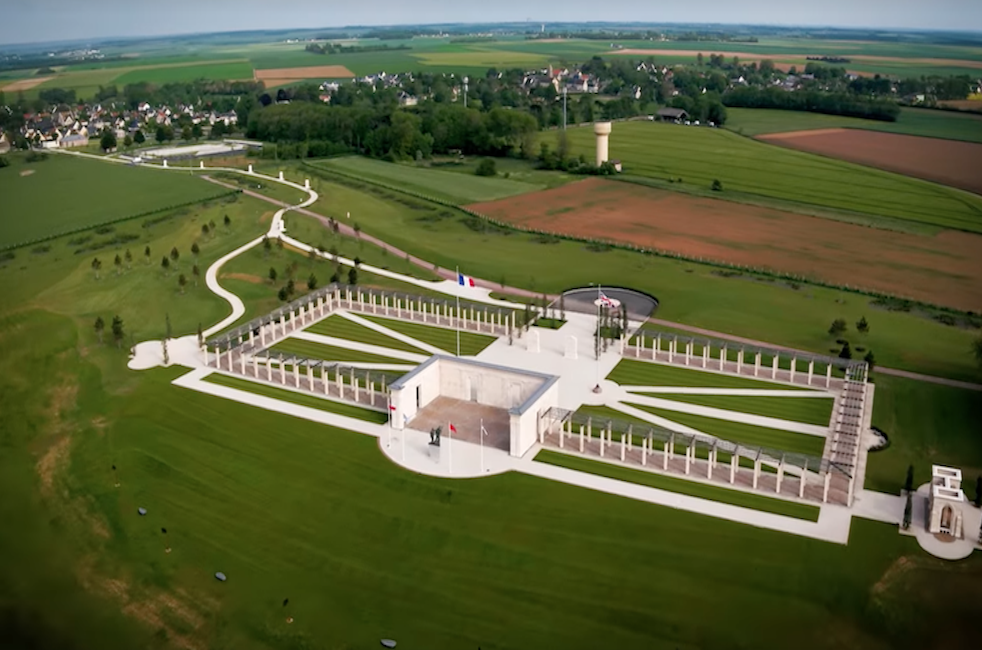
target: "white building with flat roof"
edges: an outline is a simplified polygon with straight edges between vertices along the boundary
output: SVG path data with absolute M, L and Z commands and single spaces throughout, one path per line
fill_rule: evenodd
M 928 531 L 933 534 L 946 534 L 958 539 L 963 538 L 963 511 L 967 506 L 967 500 L 961 488 L 962 474 L 959 469 L 936 465 L 932 467 L 932 476 L 929 508 Z

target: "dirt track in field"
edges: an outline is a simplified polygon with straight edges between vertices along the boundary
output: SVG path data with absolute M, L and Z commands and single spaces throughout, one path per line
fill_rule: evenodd
M 28 90 L 38 86 L 49 80 L 55 78 L 52 76 L 46 76 L 20 80 L 10 83 L 3 87 L 2 90 L 6 92 L 15 92 Z
M 818 278 L 833 283 L 864 288 L 969 310 L 982 308 L 982 236 L 949 230 L 932 237 L 882 230 L 765 208 L 685 195 L 616 181 L 589 179 L 554 189 L 470 206 L 475 211 L 511 223 L 550 232 L 622 242 L 694 257 Z
M 982 173 L 979 166 L 982 159 L 982 144 L 941 139 L 853 129 L 821 129 L 817 130 L 779 133 L 757 136 L 758 139 L 772 144 L 849 161 L 932 181 L 982 194 Z
M 297 67 L 274 69 L 254 70 L 254 79 L 264 82 L 266 86 L 281 85 L 295 81 L 309 79 L 322 79 L 353 78 L 354 74 L 343 65 L 324 65 L 320 66 Z

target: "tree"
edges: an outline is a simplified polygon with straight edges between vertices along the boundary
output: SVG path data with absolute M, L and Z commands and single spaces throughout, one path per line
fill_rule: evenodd
M 264 252 L 264 257 L 268 257 L 269 253 L 271 249 L 271 244 L 268 237 L 264 235 L 262 244 Z
M 856 327 L 857 331 L 864 334 L 868 333 L 869 329 L 869 325 L 864 315 L 858 322 L 857 320 Z
M 186 285 L 187 284 L 187 280 L 184 274 L 180 274 L 178 280 L 179 287 L 182 295 L 184 294 Z
M 133 138 L 128 134 L 124 137 L 123 146 L 128 148 L 132 146 L 133 142 Z
M 176 247 L 173 247 L 170 253 L 170 257 L 176 266 L 180 256 L 179 252 Z
M 275 282 L 277 278 L 277 272 L 275 268 L 274 267 L 270 267 L 269 271 L 268 276 L 271 282 Z
M 839 318 L 834 320 L 829 328 L 828 333 L 833 336 L 839 336 L 847 330 L 847 325 L 844 319 Z
M 155 138 L 158 143 L 162 143 L 169 140 L 173 139 L 173 130 L 168 126 L 162 125 L 158 125 L 155 134 Z
M 114 268 L 115 266 L 117 276 L 121 274 L 122 268 L 122 260 L 121 256 L 117 253 L 114 259 Z
M 198 286 L 198 281 L 200 277 L 200 272 L 199 268 L 196 264 L 192 266 L 192 275 L 194 279 L 195 288 Z
M 133 258 L 130 250 L 128 249 L 127 249 L 124 255 L 128 271 L 130 268 L 131 270 L 132 262 Z
M 113 335 L 113 339 L 117 346 L 118 349 L 125 336 L 123 320 L 116 314 L 113 318 L 111 325 L 111 331 Z
M 295 294 L 295 281 L 291 278 L 286 282 L 286 287 L 287 295 L 291 297 Z
M 167 339 L 166 338 L 161 341 L 162 347 L 162 354 L 164 366 L 169 366 L 169 354 L 168 350 Z
M 974 356 L 978 365 L 982 368 L 982 335 L 977 339 L 972 344 Z
M 913 490 L 914 472 L 913 465 L 909 465 L 906 475 L 904 486 L 904 491 L 910 492 Z
M 841 359 L 847 359 L 847 360 L 852 358 L 852 354 L 850 346 L 848 341 L 845 341 L 838 355 Z
M 107 128 L 102 131 L 100 139 L 100 146 L 103 151 L 109 151 L 115 149 L 117 145 L 117 139 L 115 134 L 111 129 Z
M 701 68 L 704 64 L 704 56 L 702 52 L 697 53 L 697 66 Z
M 213 220 L 209 220 L 209 226 L 210 230 L 214 232 L 216 230 L 216 226 Z
M 168 258 L 165 256 L 163 258 L 162 256 L 161 266 L 165 273 L 166 274 L 169 270 L 170 266 L 170 262 Z
M 194 256 L 195 260 L 197 260 L 200 252 L 200 249 L 197 243 L 198 242 L 194 242 L 191 247 L 191 251 L 193 256 Z
M 483 158 L 477 166 L 475 173 L 476 175 L 489 177 L 496 176 L 496 165 L 494 160 L 490 158 Z
M 200 124 L 194 124 L 191 128 L 191 135 L 194 140 L 198 140 L 203 136 L 203 132 Z
M 191 140 L 192 130 L 190 126 L 185 125 L 182 129 L 181 134 L 182 140 L 187 141 Z
M 202 224 L 201 229 L 202 235 L 207 237 L 209 234 L 209 226 L 206 224 Z
M 227 231 L 230 227 L 231 221 L 230 217 L 226 214 L 225 216 L 224 214 L 223 222 L 226 229 Z
M 875 357 L 872 350 L 869 350 L 864 357 L 864 361 L 868 364 L 870 372 L 875 368 Z
M 912 494 L 908 491 L 906 502 L 903 518 L 902 526 L 904 530 L 909 529 L 911 523 L 912 517 Z
M 362 263 L 362 261 L 359 256 L 356 256 L 353 261 L 356 268 L 360 267 Z
M 103 337 L 105 325 L 104 321 L 100 315 L 95 321 L 94 326 L 95 333 L 97 334 L 98 339 L 100 346 L 103 342 Z
M 317 286 L 317 280 L 314 274 L 311 273 L 307 281 L 307 286 L 308 290 L 313 291 Z
M 94 258 L 91 264 L 91 268 L 92 268 L 95 274 L 95 279 L 98 280 L 99 278 L 99 274 L 102 264 L 100 258 Z
M 713 179 L 711 187 L 712 191 L 720 192 L 723 191 L 723 185 L 719 179 Z
M 149 246 L 146 246 L 144 252 L 145 260 L 147 265 L 151 264 L 150 263 L 151 254 L 151 250 Z
M 223 136 L 225 133 L 225 125 L 224 120 L 219 120 L 212 126 L 210 134 L 212 138 L 217 138 Z
M 358 276 L 358 272 L 356 268 L 351 267 L 348 272 L 348 285 L 357 285 Z
M 360 224 L 356 223 L 353 225 L 353 229 L 356 237 L 360 240 L 360 236 L 361 230 Z
M 281 237 L 277 237 L 276 240 L 276 246 L 278 250 L 282 250 L 283 248 L 283 242 Z
M 137 144 L 143 144 L 146 140 L 142 130 L 137 130 L 133 137 L 133 141 Z
M 982 507 L 982 475 L 977 477 L 975 489 L 976 495 L 975 493 L 974 505 L 977 507 Z
M 277 295 L 281 302 L 286 302 L 289 296 L 286 287 L 281 287 Z

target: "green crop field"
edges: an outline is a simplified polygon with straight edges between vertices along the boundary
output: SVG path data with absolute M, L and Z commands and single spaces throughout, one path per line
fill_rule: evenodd
M 622 359 L 606 378 L 621 385 L 642 386 L 666 386 L 749 389 L 794 390 L 807 391 L 811 389 L 793 385 L 746 378 L 650 362 L 627 359 Z
M 412 337 L 422 342 L 444 350 L 451 353 L 455 353 L 459 334 L 460 352 L 461 356 L 472 356 L 477 354 L 497 339 L 495 337 L 463 331 L 457 332 L 456 330 L 410 322 L 366 315 L 361 315 L 365 318 L 395 331 Z
M 337 315 L 333 315 L 312 325 L 306 329 L 313 333 L 345 339 L 428 356 L 428 353 L 409 344 L 381 333 Z
M 191 81 L 198 79 L 223 80 L 251 80 L 253 76 L 253 69 L 250 63 L 244 61 L 235 63 L 203 63 L 199 65 L 179 65 L 131 70 L 114 79 L 114 83 L 120 86 L 132 83 L 148 82 L 158 84 Z
M 387 200 L 392 192 L 311 179 L 323 198 L 311 208 L 322 214 L 343 218 L 348 210 L 363 231 L 446 269 L 460 266 L 462 272 L 506 284 L 551 293 L 599 282 L 611 286 L 630 286 L 659 298 L 658 318 L 824 354 L 837 344 L 827 333 L 831 320 L 840 317 L 852 324 L 864 316 L 872 323 L 868 334 L 863 335 L 863 345 L 874 352 L 880 365 L 975 381 L 980 373 L 969 352 L 977 330 L 946 326 L 916 312 L 889 311 L 873 306 L 870 298 L 841 291 L 807 286 L 793 287 L 783 282 L 757 281 L 750 275 L 724 277 L 711 267 L 620 250 L 590 251 L 582 243 L 562 241 L 546 243 L 537 237 L 483 226 L 462 215 L 436 219 L 444 207 L 419 203 L 413 207 Z
M 825 441 L 825 437 L 798 433 L 746 424 L 727 420 L 707 417 L 625 402 L 628 405 L 692 428 L 703 433 L 725 440 L 749 446 L 760 446 L 791 453 L 798 453 L 818 457 L 822 457 Z
M 542 462 L 579 471 L 718 502 L 811 521 L 818 521 L 820 509 L 815 506 L 778 499 L 674 477 L 643 470 L 624 467 L 601 461 L 588 459 L 550 450 L 541 450 L 535 457 L 535 461 Z
M 544 189 L 546 185 L 538 185 L 497 177 L 484 177 L 416 167 L 360 157 L 346 157 L 323 160 L 317 165 L 365 179 L 372 180 L 442 200 L 462 204 L 493 200 Z
M 293 355 L 297 355 L 309 358 L 338 362 L 369 363 L 411 365 L 411 362 L 369 353 L 352 350 L 341 347 L 317 343 L 301 339 L 287 338 L 273 346 L 269 351 L 274 357 L 278 354 L 282 354 L 286 357 Z
M 725 200 L 728 191 L 829 208 L 902 219 L 925 224 L 982 233 L 982 198 L 939 185 L 867 167 L 757 142 L 724 130 L 648 122 L 615 123 L 610 139 L 610 158 L 622 160 L 625 174 L 658 179 L 682 178 L 684 183 L 708 188 L 714 179 L 721 180 L 724 190 L 719 196 Z M 568 131 L 572 154 L 591 154 L 595 146 L 595 138 L 590 128 L 575 128 Z
M 806 112 L 759 109 L 729 108 L 726 128 L 743 135 L 751 136 L 805 130 L 832 128 L 849 128 L 870 130 L 909 135 L 940 138 L 982 143 L 982 116 L 925 109 L 903 108 L 897 122 L 887 122 Z
M 0 247 L 16 245 L 174 205 L 203 199 L 221 194 L 227 190 L 186 175 L 105 163 L 61 154 L 49 154 L 45 160 L 29 163 L 23 155 L 8 156 L 11 165 L 0 170 L 0 193 L 3 197 L 4 212 L 0 222 Z
M 636 394 L 645 395 L 662 399 L 699 405 L 737 412 L 776 418 L 784 420 L 824 426 L 830 423 L 834 400 L 830 394 L 828 398 L 798 398 L 778 396 L 751 396 L 651 393 L 637 391 Z

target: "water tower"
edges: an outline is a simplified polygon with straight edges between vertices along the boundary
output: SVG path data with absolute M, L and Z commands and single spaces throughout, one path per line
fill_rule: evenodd
M 609 158 L 608 149 L 608 141 L 612 126 L 611 122 L 598 122 L 594 124 L 594 132 L 596 136 L 596 166 L 599 167 L 602 163 L 607 162 Z

